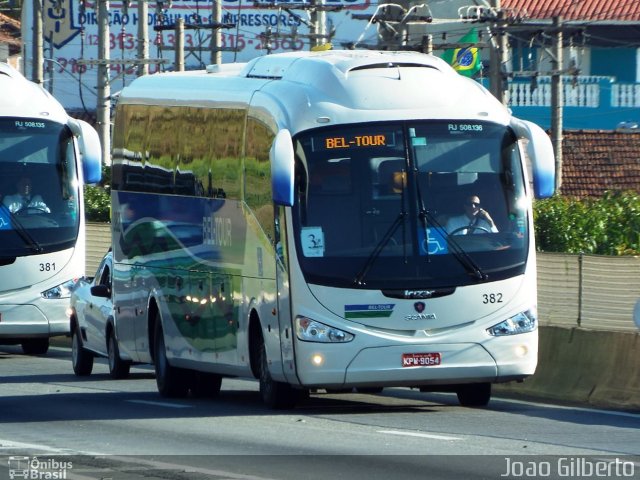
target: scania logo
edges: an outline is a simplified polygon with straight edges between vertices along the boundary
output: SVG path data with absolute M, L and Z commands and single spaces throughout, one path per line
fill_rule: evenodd
M 404 297 L 407 298 L 430 298 L 435 292 L 435 290 L 405 290 L 404 293 Z
M 409 321 L 430 320 L 436 320 L 436 316 L 435 313 L 423 313 L 426 307 L 425 302 L 414 302 L 414 308 L 417 313 L 415 314 L 411 314 L 404 316 L 405 320 Z

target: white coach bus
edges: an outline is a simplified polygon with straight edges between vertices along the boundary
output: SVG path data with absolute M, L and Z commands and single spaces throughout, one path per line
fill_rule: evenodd
M 554 191 L 554 160 L 549 137 L 536 125 L 516 119 L 479 84 L 462 76 L 436 57 L 408 52 L 332 51 L 264 56 L 246 63 L 211 67 L 205 71 L 151 75 L 137 79 L 119 95 L 114 127 L 112 195 L 114 268 L 113 291 L 119 349 L 123 361 L 155 363 L 158 391 L 165 396 L 218 393 L 223 376 L 259 378 L 262 399 L 272 407 L 290 407 L 311 389 L 376 391 L 393 386 L 456 392 L 462 405 L 480 406 L 489 403 L 492 383 L 522 380 L 535 372 L 538 346 L 532 196 L 549 197 Z M 450 227 L 468 211 L 489 216 L 458 228 Z
M 86 122 L 69 117 L 61 105 L 45 90 L 5 63 L 0 63 L 0 344 L 21 344 L 25 354 L 46 354 L 50 337 L 70 334 L 70 325 L 66 312 L 69 302 L 69 288 L 78 277 L 85 274 L 85 238 L 82 182 L 97 183 L 101 176 L 101 149 L 97 132 Z

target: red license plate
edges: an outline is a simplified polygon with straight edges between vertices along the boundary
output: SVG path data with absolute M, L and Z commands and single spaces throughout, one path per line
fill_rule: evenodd
M 408 353 L 402 354 L 402 367 L 429 366 L 436 366 L 441 364 L 441 354 L 436 352 L 437 353 Z

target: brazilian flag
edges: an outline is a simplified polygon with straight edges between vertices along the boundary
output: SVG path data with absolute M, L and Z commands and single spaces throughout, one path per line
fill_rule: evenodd
M 480 54 L 477 47 L 468 46 L 463 48 L 450 49 L 445 51 L 441 58 L 451 65 L 459 74 L 469 77 L 473 77 L 482 68 Z M 477 30 L 473 27 L 467 34 L 460 38 L 459 43 L 472 43 L 477 44 L 479 40 Z

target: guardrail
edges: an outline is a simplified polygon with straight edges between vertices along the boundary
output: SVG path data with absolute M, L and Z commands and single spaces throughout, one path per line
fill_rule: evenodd
M 538 274 L 538 310 L 541 326 L 576 326 L 594 330 L 623 331 L 636 332 L 637 328 L 632 320 L 635 303 L 640 297 L 640 256 L 612 256 L 539 253 L 537 262 Z
M 111 224 L 107 223 L 86 223 L 86 258 L 85 275 L 92 276 L 94 275 L 101 260 L 111 246 Z

